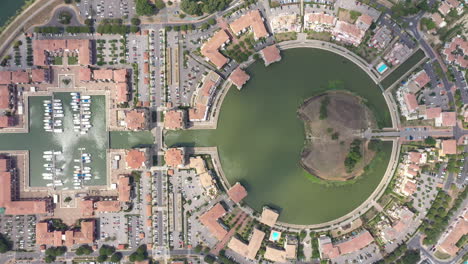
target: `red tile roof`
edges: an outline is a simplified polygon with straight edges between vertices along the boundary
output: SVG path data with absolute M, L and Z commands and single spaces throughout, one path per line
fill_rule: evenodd
M 270 64 L 281 60 L 280 50 L 274 45 L 272 45 L 264 48 L 261 52 L 263 58 L 266 66 L 270 65 Z
M 128 102 L 128 95 L 129 93 L 128 88 L 128 84 L 126 83 L 117 83 L 115 86 L 114 96 L 115 102 L 119 104 L 123 103 Z
M 237 86 L 238 90 L 239 89 L 250 79 L 250 76 L 244 71 L 239 67 L 237 67 L 231 74 L 229 77 L 229 79 L 233 84 Z
M 176 129 L 180 129 L 184 128 L 184 118 L 183 111 L 181 110 L 170 110 L 168 111 L 167 111 L 164 117 L 164 127 L 167 129 L 171 129 L 175 130 Z
M 8 109 L 10 104 L 10 91 L 8 87 L 9 86 L 1 85 L 0 86 L 0 109 Z
M 448 154 L 457 154 L 457 149 L 456 140 L 452 139 L 454 140 L 443 140 L 442 143 L 442 150 L 443 154 L 447 155 Z
M 427 73 L 423 70 L 416 76 L 416 78 L 414 80 L 417 85 L 421 88 L 425 86 L 426 84 L 430 82 L 430 78 Z
M 113 78 L 114 82 L 118 82 L 116 83 L 122 82 L 126 82 L 127 80 L 127 71 L 128 70 L 124 69 L 113 70 Z
M 15 84 L 26 84 L 30 82 L 29 75 L 29 73 L 25 71 L 13 71 L 12 74 L 11 78 L 11 82 Z
M 415 94 L 407 93 L 404 96 L 405 102 L 408 109 L 411 112 L 417 109 L 418 107 L 418 105 Z
M 91 81 L 91 69 L 86 67 L 87 68 L 83 67 L 79 69 L 78 78 L 80 82 L 87 82 Z
M 236 203 L 238 203 L 242 200 L 247 196 L 247 192 L 245 188 L 238 182 L 228 190 L 228 195 L 231 200 Z
M 6 85 L 11 84 L 11 78 L 12 72 L 10 71 L 0 71 L 0 85 Z
M 434 107 L 436 108 L 432 108 L 426 109 L 426 115 L 427 119 L 432 119 L 440 117 L 440 115 L 442 111 L 443 110 L 439 107 Z
M 50 74 L 50 70 L 48 69 L 32 69 L 32 82 L 36 83 L 40 83 L 49 82 L 48 75 Z
M 128 151 L 126 157 L 126 159 L 127 167 L 131 169 L 139 169 L 145 166 L 144 165 L 144 164 L 146 161 L 147 160 L 145 152 L 135 149 L 131 149 L 133 150 Z
M 239 34 L 245 29 L 247 28 L 251 28 L 254 34 L 254 38 L 257 39 L 264 37 L 266 37 L 269 35 L 267 30 L 264 24 L 263 19 L 259 10 L 253 10 L 237 19 L 229 25 L 234 33 L 238 35 Z
M 213 236 L 219 240 L 223 239 L 224 237 L 227 233 L 226 229 L 218 222 L 218 219 L 222 217 L 222 216 L 227 213 L 223 206 L 219 203 L 217 203 L 217 204 L 199 217 L 200 221 L 209 231 Z
M 123 176 L 124 177 L 120 177 L 118 181 L 118 200 L 121 202 L 129 202 L 130 200 L 130 194 L 131 190 L 130 179 L 129 177 Z
M 442 126 L 451 126 L 451 127 L 455 126 L 457 121 L 456 118 L 456 112 L 443 112 L 441 113 L 442 121 Z
M 36 244 L 41 245 L 60 246 L 64 245 L 68 247 L 72 247 L 73 245 L 84 244 L 90 244 L 94 242 L 95 236 L 94 237 L 95 229 L 95 220 L 82 220 L 81 223 L 81 227 L 80 231 L 70 230 L 64 232 L 60 231 L 49 231 L 47 222 L 41 222 L 36 224 Z
M 121 208 L 121 205 L 119 201 L 109 200 L 111 201 L 99 201 L 95 202 L 95 211 L 98 212 L 119 212 Z
M 225 43 L 229 41 L 229 37 L 225 31 L 224 30 L 220 30 L 213 35 L 214 36 L 202 45 L 201 51 L 202 55 L 206 57 L 210 61 L 219 69 L 223 67 L 228 61 L 228 59 L 222 55 L 219 51 L 219 50 Z
M 93 70 L 93 79 L 96 80 L 113 80 L 113 70 L 109 69 L 101 69 L 99 70 Z
M 49 52 L 71 52 L 78 53 L 78 59 L 79 63 L 83 65 L 87 65 L 91 64 L 91 58 L 90 39 L 69 39 L 65 40 L 51 39 L 45 39 L 43 40 L 33 40 L 33 57 L 34 65 L 39 66 L 46 66 L 50 64 L 47 59 Z
M 172 167 L 178 167 L 185 164 L 184 159 L 184 153 L 182 149 L 174 148 L 169 148 L 165 153 L 165 161 L 167 166 Z
M 145 112 L 143 111 L 135 110 L 131 110 L 126 112 L 125 116 L 125 120 L 127 128 L 133 130 L 141 130 L 145 128 L 146 126 L 146 121 Z
M 5 116 L 0 116 L 0 128 L 4 128 L 9 127 L 14 125 L 14 118 L 10 116 L 7 116 L 3 115 Z

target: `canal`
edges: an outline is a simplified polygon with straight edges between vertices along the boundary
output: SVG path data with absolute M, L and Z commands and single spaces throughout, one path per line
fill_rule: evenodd
M 234 88 L 230 90 L 224 101 L 220 114 L 220 118 L 217 130 L 189 130 L 167 133 L 165 140 L 167 146 L 217 146 L 224 172 L 230 183 L 240 182 L 245 185 L 249 193 L 245 202 L 259 212 L 265 204 L 280 210 L 280 221 L 296 224 L 316 224 L 335 219 L 353 210 L 369 197 L 381 180 L 387 167 L 391 150 L 391 143 L 384 143 L 382 149 L 369 165 L 365 173 L 355 181 L 343 184 L 325 184 L 309 179 L 310 177 L 299 165 L 301 151 L 305 140 L 303 123 L 297 118 L 296 112 L 301 103 L 307 98 L 331 89 L 346 89 L 366 99 L 368 107 L 373 111 L 380 127 L 386 127 L 391 125 L 390 115 L 381 91 L 361 69 L 350 61 L 338 55 L 325 51 L 314 49 L 293 49 L 282 52 L 283 60 L 266 68 L 262 62 L 256 62 L 247 69 L 252 78 L 240 92 Z
M 106 128 L 106 103 L 105 96 L 91 96 L 91 122 L 92 126 L 87 134 L 82 134 L 74 131 L 73 114 L 70 107 L 71 99 L 70 93 L 54 93 L 54 99 L 62 100 L 64 113 L 63 124 L 64 133 L 45 132 L 43 125 L 44 100 L 52 100 L 51 96 L 29 96 L 29 133 L 23 133 L 1 134 L 0 139 L 0 150 L 29 150 L 30 186 L 35 187 L 43 187 L 52 181 L 43 179 L 43 173 L 48 173 L 44 167 L 44 163 L 49 163 L 43 157 L 45 151 L 59 151 L 63 153 L 58 155 L 54 167 L 62 169 L 63 173 L 58 174 L 57 180 L 63 180 L 63 185 L 59 188 L 70 189 L 74 187 L 73 182 L 74 166 L 80 165 L 74 160 L 81 159 L 81 152 L 90 154 L 91 163 L 84 165 L 91 168 L 92 179 L 85 181 L 85 185 L 107 185 L 106 153 L 112 141 L 115 148 L 128 148 L 144 146 L 150 146 L 154 141 L 150 132 L 108 132 Z

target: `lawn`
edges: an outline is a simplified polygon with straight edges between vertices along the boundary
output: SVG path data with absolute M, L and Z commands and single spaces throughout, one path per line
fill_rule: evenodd
M 68 56 L 68 65 L 74 65 L 78 64 L 78 57 L 74 56 L 70 56 L 69 58 Z
M 63 65 L 63 58 L 61 57 L 54 57 L 53 60 L 53 64 L 56 65 Z
M 297 33 L 295 32 L 286 32 L 282 33 L 279 33 L 275 34 L 275 40 L 278 42 L 286 41 L 291 40 L 297 40 Z

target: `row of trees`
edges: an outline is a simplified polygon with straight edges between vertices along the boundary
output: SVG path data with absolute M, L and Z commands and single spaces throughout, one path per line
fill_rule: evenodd
M 136 11 L 137 15 L 142 16 L 149 16 L 154 15 L 157 11 L 162 9 L 165 7 L 165 3 L 161 0 L 155 0 L 153 5 L 152 1 L 146 0 L 136 0 Z
M 200 1 L 196 0 L 182 0 L 180 7 L 181 7 L 182 11 L 190 15 L 195 15 L 199 16 L 205 14 L 211 14 L 217 11 L 221 11 L 227 8 L 232 0 L 204 0 Z

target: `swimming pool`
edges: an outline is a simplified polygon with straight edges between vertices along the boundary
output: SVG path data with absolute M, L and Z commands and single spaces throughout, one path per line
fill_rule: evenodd
M 381 73 L 385 72 L 388 68 L 388 66 L 386 64 L 382 63 L 380 63 L 377 67 L 378 72 Z
M 271 238 L 272 241 L 278 241 L 280 239 L 281 233 L 276 231 L 272 231 Z

